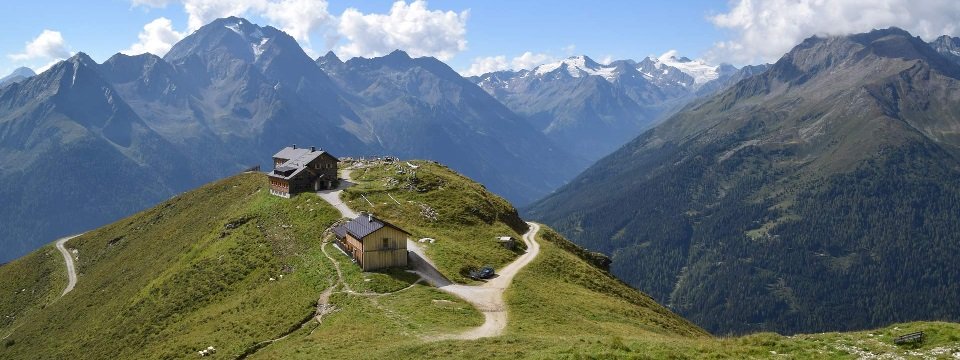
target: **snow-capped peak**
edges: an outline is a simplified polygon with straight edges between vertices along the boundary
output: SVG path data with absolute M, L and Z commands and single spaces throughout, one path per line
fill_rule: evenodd
M 598 63 L 585 55 L 573 56 L 560 61 L 541 65 L 534 68 L 533 73 L 540 75 L 546 74 L 565 66 L 568 74 L 572 77 L 578 77 L 588 75 L 592 75 L 601 76 L 610 81 L 614 79 L 616 75 L 614 66 L 606 66 Z
M 691 60 L 685 57 L 678 57 L 678 52 L 675 50 L 670 50 L 656 58 L 657 67 L 661 69 L 662 65 L 673 67 L 694 78 L 694 85 L 697 86 L 718 78 L 719 76 L 718 66 L 708 64 L 702 60 Z
M 265 46 L 270 39 L 271 38 L 265 36 L 265 35 L 258 26 L 254 26 L 245 20 L 240 18 L 229 18 L 224 26 L 226 28 L 232 31 L 241 37 L 246 41 L 250 43 L 251 50 L 256 61 L 262 55 Z

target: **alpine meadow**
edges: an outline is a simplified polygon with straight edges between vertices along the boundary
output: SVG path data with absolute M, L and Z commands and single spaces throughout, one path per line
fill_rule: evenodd
M 566 3 L 399 0 L 360 3 L 335 0 L 137 0 L 97 3 L 39 0 L 9 2 L 0 13 L 8 30 L 0 44 L 0 261 L 0 359 L 960 359 L 960 26 L 960 4 L 941 0 L 804 0 Z

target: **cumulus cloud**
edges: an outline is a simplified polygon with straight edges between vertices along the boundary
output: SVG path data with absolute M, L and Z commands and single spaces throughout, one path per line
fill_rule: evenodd
M 733 0 L 728 12 L 709 17 L 710 21 L 717 27 L 731 31 L 732 38 L 715 44 L 708 56 L 713 60 L 730 62 L 738 64 L 775 61 L 803 39 L 813 35 L 837 35 L 864 32 L 877 28 L 897 26 L 929 41 L 942 34 L 956 35 L 960 21 L 960 3 L 955 0 L 739 0 Z
M 554 61 L 555 59 L 554 57 L 546 54 L 540 53 L 533 53 L 528 51 L 517 57 L 513 58 L 511 62 L 514 69 L 531 69 L 535 67 L 544 63 Z
M 193 31 L 218 18 L 233 16 L 246 16 L 251 10 L 255 10 L 261 13 L 266 7 L 267 0 L 182 0 L 184 9 L 188 16 L 188 30 Z
M 252 16 L 260 17 L 294 37 L 309 51 L 310 45 L 310 33 L 334 23 L 336 19 L 328 11 L 328 4 L 326 0 L 179 0 L 187 16 L 187 30 L 182 33 L 175 31 L 169 20 L 164 18 L 158 19 L 146 25 L 139 36 L 141 41 L 122 52 L 127 53 L 138 53 L 149 52 L 159 55 L 166 52 L 174 43 L 189 33 L 216 19 L 231 16 L 247 17 Z M 175 0 L 131 0 L 133 7 L 164 7 Z
M 177 42 L 186 36 L 186 34 L 174 30 L 171 20 L 163 17 L 156 19 L 145 25 L 143 29 L 138 36 L 139 41 L 127 49 L 120 52 L 129 55 L 136 55 L 146 53 L 162 56 Z
M 44 60 L 57 59 L 63 59 L 70 56 L 70 52 L 61 32 L 50 30 L 44 30 L 38 36 L 26 44 L 23 52 L 9 55 L 10 59 L 16 61 Z
M 506 56 L 500 55 L 499 56 L 479 57 L 474 59 L 473 62 L 467 70 L 461 71 L 461 74 L 465 76 L 470 76 L 481 75 L 486 73 L 510 69 L 510 63 L 507 61 Z
M 365 14 L 354 8 L 349 8 L 339 17 L 338 33 L 347 39 L 347 43 L 337 48 L 337 53 L 347 57 L 362 56 L 380 56 L 388 53 L 395 49 L 405 50 L 412 56 L 433 56 L 446 61 L 467 48 L 466 33 L 466 23 L 470 11 L 456 12 L 452 11 L 428 10 L 426 1 L 417 0 L 408 4 L 404 1 L 394 2 L 388 14 Z
M 273 22 L 278 24 L 286 32 L 298 40 L 308 43 L 310 42 L 309 34 L 327 24 L 332 22 L 333 18 L 329 13 L 327 9 L 327 2 L 322 0 L 284 0 L 275 2 L 268 2 L 265 8 L 264 17 Z
M 364 13 L 354 8 L 347 9 L 339 17 L 329 13 L 327 0 L 131 0 L 134 7 L 162 7 L 174 2 L 181 3 L 187 16 L 187 30 L 181 34 L 165 23 L 158 23 L 159 19 L 146 25 L 140 35 L 140 41 L 124 52 L 137 53 L 169 50 L 167 43 L 176 36 L 181 37 L 216 19 L 230 16 L 257 17 L 281 29 L 297 39 L 308 54 L 313 54 L 310 34 L 322 34 L 327 48 L 334 49 L 342 56 L 380 56 L 397 49 L 405 50 L 413 56 L 434 56 L 446 61 L 466 48 L 466 23 L 469 12 L 430 10 L 425 0 L 415 0 L 409 3 L 403 0 L 394 2 L 388 14 Z
M 465 76 L 474 76 L 496 71 L 508 70 L 531 69 L 544 63 L 556 60 L 556 58 L 547 54 L 537 53 L 533 53 L 528 51 L 518 56 L 508 60 L 506 56 L 500 55 L 501 56 L 480 57 L 476 58 L 468 69 L 460 72 Z

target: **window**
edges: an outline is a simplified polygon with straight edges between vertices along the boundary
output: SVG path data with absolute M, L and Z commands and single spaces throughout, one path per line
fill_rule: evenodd
M 382 249 L 387 249 L 389 246 L 389 239 L 387 238 L 383 238 L 382 243 Z

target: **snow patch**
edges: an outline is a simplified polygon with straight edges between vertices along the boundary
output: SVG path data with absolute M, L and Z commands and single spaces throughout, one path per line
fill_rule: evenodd
M 259 43 L 260 44 L 253 44 L 251 45 L 255 59 L 255 60 L 259 59 L 260 55 L 264 52 L 264 47 L 269 40 L 269 38 L 262 38 Z
M 243 34 L 240 29 L 240 25 L 239 23 L 235 23 L 233 24 L 229 24 L 225 25 L 226 28 L 231 30 L 236 33 L 240 35 L 244 35 Z
M 538 75 L 543 75 L 551 72 L 565 65 L 569 75 L 576 78 L 587 75 L 600 76 L 611 82 L 617 77 L 616 66 L 607 66 L 599 64 L 591 60 L 589 64 L 587 56 L 575 56 L 553 63 L 544 64 L 535 68 L 532 72 Z
M 662 65 L 673 67 L 693 77 L 695 85 L 701 85 L 705 83 L 719 78 L 718 66 L 710 65 L 702 60 L 691 60 L 677 56 L 677 50 L 670 50 L 657 58 L 658 69 Z

